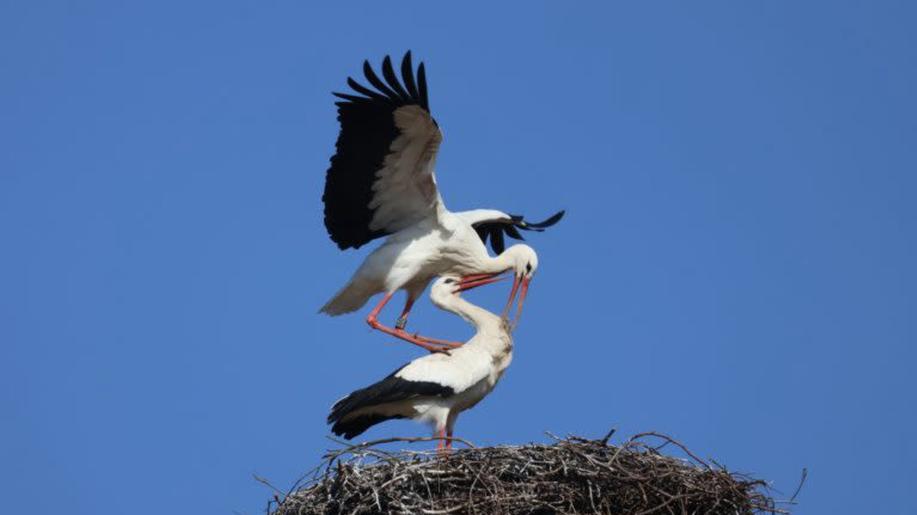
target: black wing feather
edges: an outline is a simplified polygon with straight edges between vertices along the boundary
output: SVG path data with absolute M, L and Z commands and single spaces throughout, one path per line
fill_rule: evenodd
M 364 61 L 363 70 L 364 74 L 367 79 L 375 88 L 383 93 L 387 98 L 394 100 L 396 99 L 401 100 L 399 95 L 394 91 L 383 81 L 377 76 L 368 61 Z
M 534 223 L 530 223 L 523 220 L 524 224 L 520 228 L 531 230 L 542 230 L 548 227 L 552 226 L 562 219 L 566 211 L 561 210 L 542 222 Z
M 361 433 L 373 425 L 394 418 L 404 418 L 404 415 L 385 415 L 370 412 L 372 407 L 418 397 L 440 397 L 453 395 L 455 391 L 450 387 L 435 382 L 409 381 L 395 376 L 403 366 L 385 378 L 365 388 L 357 390 L 335 403 L 327 419 L 327 423 L 333 424 L 332 431 L 349 439 Z M 370 411 L 359 416 L 344 420 L 350 413 L 365 408 Z
M 519 230 L 543 232 L 545 228 L 552 226 L 558 222 L 563 218 L 565 211 L 561 210 L 542 222 L 532 223 L 526 221 L 522 215 L 512 215 L 508 218 L 487 221 L 474 224 L 474 228 L 484 244 L 486 245 L 488 237 L 491 239 L 491 247 L 495 253 L 500 254 L 505 250 L 505 244 L 504 233 L 511 238 L 519 240 L 525 240 Z
M 402 77 L 407 89 L 398 87 L 397 76 L 393 82 L 394 70 L 383 62 L 383 74 L 390 84 L 383 83 L 366 62 L 363 72 L 373 88 L 362 85 L 351 77 L 347 79 L 348 86 L 359 95 L 348 93 L 332 93 L 343 101 L 336 102 L 341 129 L 326 177 L 325 187 L 322 199 L 324 203 L 324 222 L 330 237 L 341 249 L 358 248 L 374 239 L 390 234 L 383 230 L 371 231 L 369 227 L 375 211 L 368 207 L 374 195 L 372 186 L 394 139 L 400 135 L 392 115 L 397 108 L 408 105 L 418 105 L 427 110 L 426 81 L 422 63 L 417 72 L 418 79 L 415 83 L 409 51 L 402 62 Z
M 498 226 L 491 228 L 491 248 L 498 254 L 502 254 L 505 250 L 505 241 L 503 235 L 503 228 Z
M 332 428 L 332 432 L 337 435 L 349 440 L 361 434 L 371 427 L 377 424 L 389 420 L 406 418 L 402 415 L 396 415 L 388 416 L 374 413 L 351 418 L 345 421 L 341 421 L 335 422 Z
M 504 228 L 505 234 L 514 239 L 524 241 L 525 239 L 518 231 L 514 225 L 505 225 Z
M 332 92 L 332 95 L 345 100 L 349 102 L 367 102 L 372 100 L 367 98 L 349 94 L 336 92 Z M 337 102 L 334 104 L 339 107 L 345 102 Z
M 388 84 L 398 95 L 401 99 L 406 101 L 410 99 L 410 95 L 405 90 L 400 83 L 395 73 L 389 56 L 385 56 L 382 67 L 383 75 Z
M 484 224 L 479 224 L 474 227 L 479 237 L 486 246 L 487 241 L 490 232 L 488 227 Z
M 348 86 L 349 86 L 356 91 L 366 96 L 370 99 L 379 101 L 384 102 L 388 102 L 388 97 L 370 89 L 362 85 L 352 78 L 348 76 L 347 82 Z
M 429 107 L 427 91 L 427 85 L 425 75 L 425 68 L 424 63 L 421 62 L 418 67 L 417 75 L 420 106 L 429 112 Z
M 407 51 L 403 59 L 401 67 L 402 77 L 403 80 L 410 97 L 415 98 L 421 98 L 414 79 L 414 75 L 411 58 L 411 52 Z

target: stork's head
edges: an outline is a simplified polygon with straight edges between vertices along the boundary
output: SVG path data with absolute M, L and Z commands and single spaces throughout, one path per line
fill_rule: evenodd
M 503 254 L 512 264 L 512 268 L 514 275 L 513 284 L 509 298 L 503 312 L 503 318 L 507 319 L 512 305 L 517 292 L 519 292 L 519 298 L 515 315 L 511 327 L 515 327 L 521 315 L 523 304 L 528 292 L 529 285 L 538 267 L 538 257 L 534 249 L 524 244 L 516 244 L 507 249 Z
M 509 294 L 509 298 L 506 302 L 506 307 L 503 308 L 503 319 L 509 319 L 509 311 L 518 292 L 519 302 L 516 307 L 516 314 L 511 325 L 515 327 L 519 322 L 519 318 L 522 314 L 522 305 L 529 290 L 529 286 L 538 268 L 538 256 L 533 248 L 523 244 L 517 244 L 505 250 L 497 259 L 503 262 L 506 267 L 502 271 L 493 273 L 465 275 L 462 279 L 463 284 L 472 284 L 479 286 L 492 283 L 501 275 L 507 272 L 513 272 L 513 287 Z
M 530 283 L 538 267 L 538 258 L 534 249 L 524 244 L 517 244 L 508 248 L 497 258 L 501 263 L 503 270 L 493 273 L 473 274 L 462 277 L 461 282 L 465 284 L 471 284 L 475 287 L 493 282 L 501 275 L 507 272 L 513 272 L 513 284 L 509 298 L 502 314 L 503 319 L 508 319 L 509 312 L 518 292 L 519 296 L 516 313 L 510 327 L 515 327 L 518 322 Z
M 538 267 L 538 258 L 537 254 L 532 247 L 524 244 L 517 244 L 510 247 L 504 251 L 503 255 L 510 263 L 515 276 L 521 280 L 526 279 L 531 280 Z

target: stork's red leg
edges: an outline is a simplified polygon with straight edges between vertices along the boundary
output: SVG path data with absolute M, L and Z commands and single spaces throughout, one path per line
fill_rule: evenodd
M 421 347 L 431 352 L 447 352 L 444 347 L 438 346 L 415 335 L 411 335 L 400 329 L 389 327 L 384 325 L 378 321 L 378 314 L 391 298 L 393 294 L 391 292 L 385 294 L 382 300 L 373 309 L 367 317 L 367 322 L 372 328 L 400 339 L 404 340 Z
M 435 436 L 439 438 L 436 448 L 438 452 L 444 452 L 446 449 L 446 440 L 444 440 L 445 436 L 446 436 L 446 432 L 445 428 L 444 428 L 437 431 Z
M 376 323 L 378 315 L 382 308 L 386 305 L 393 295 L 393 291 L 385 294 L 379 303 L 372 309 L 367 318 L 367 323 L 374 328 L 376 328 L 374 324 Z
M 397 320 L 395 325 L 396 329 L 402 330 L 406 327 L 407 321 L 409 315 L 415 300 L 413 297 L 409 296 L 406 302 L 403 310 L 401 314 Z
M 465 344 L 453 341 L 434 338 L 429 337 L 421 335 L 414 333 L 414 337 L 431 344 L 440 345 L 452 349 L 460 347 Z

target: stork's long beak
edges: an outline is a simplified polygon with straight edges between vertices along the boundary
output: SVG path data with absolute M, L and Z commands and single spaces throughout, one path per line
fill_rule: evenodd
M 518 275 L 514 275 L 513 285 L 507 302 L 502 313 L 502 318 L 508 319 L 509 311 L 512 305 L 518 291 L 521 283 L 521 279 Z
M 518 323 L 531 280 L 531 277 L 526 277 L 514 276 L 514 281 L 509 298 L 502 314 L 503 318 L 508 320 L 510 310 L 518 292 L 519 295 L 516 311 L 511 327 L 514 328 Z
M 499 277 L 500 274 L 473 274 L 475 275 L 464 276 L 459 282 L 456 289 L 453 291 L 458 292 L 470 290 L 482 286 L 500 281 L 504 279 L 503 277 Z
M 488 273 L 472 274 L 466 275 L 461 277 L 461 282 L 472 281 L 482 279 L 493 278 L 502 275 L 503 272 L 497 272 L 495 273 Z
M 514 319 L 511 326 L 513 329 L 517 326 L 522 310 L 525 298 L 526 298 L 529 286 L 531 281 L 531 277 L 527 277 L 521 280 L 521 289 L 519 294 L 519 298 L 516 313 Z

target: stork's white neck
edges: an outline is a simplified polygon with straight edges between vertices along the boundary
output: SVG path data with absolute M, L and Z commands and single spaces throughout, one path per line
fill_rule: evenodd
M 507 327 L 504 319 L 485 309 L 471 303 L 462 298 L 457 295 L 449 295 L 445 298 L 434 299 L 434 302 L 441 308 L 456 314 L 460 316 L 476 328 L 477 333 L 497 334 L 508 333 Z
M 524 245 L 517 244 L 511 246 L 498 255 L 492 258 L 488 257 L 477 264 L 477 268 L 471 273 L 498 273 L 513 269 L 517 263 L 517 257 L 523 250 Z

